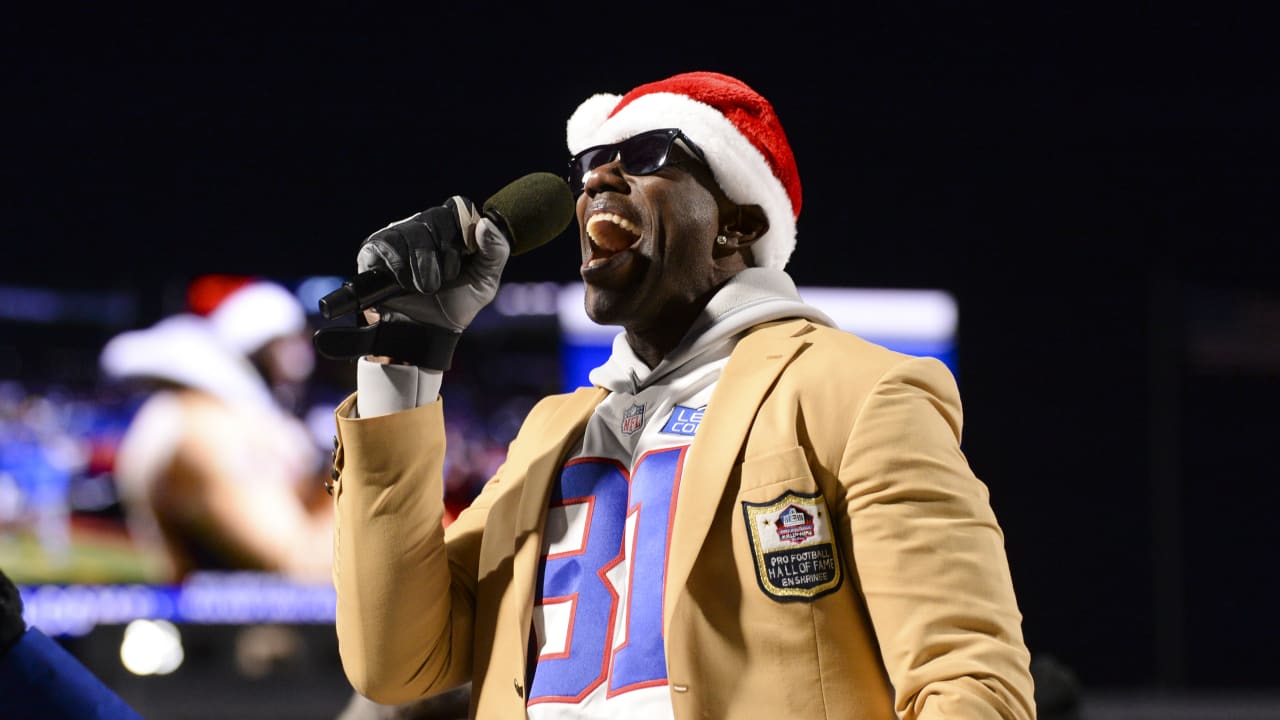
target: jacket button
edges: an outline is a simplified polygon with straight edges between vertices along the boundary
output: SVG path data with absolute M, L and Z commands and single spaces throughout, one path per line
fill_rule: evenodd
M 521 684 L 517 679 L 513 679 L 513 684 L 515 692 L 519 698 L 524 698 L 524 690 Z

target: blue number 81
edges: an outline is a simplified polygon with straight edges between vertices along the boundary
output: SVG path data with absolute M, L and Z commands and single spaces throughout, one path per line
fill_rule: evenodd
M 645 453 L 629 475 L 619 462 L 598 458 L 581 458 L 567 463 L 551 496 L 550 507 L 586 504 L 585 534 L 580 549 L 547 556 L 540 571 L 537 606 L 569 603 L 568 633 L 561 651 L 540 656 L 529 696 L 529 705 L 541 702 L 578 702 L 608 678 L 608 696 L 667 683 L 662 625 L 664 584 L 671 517 L 687 446 Z M 626 559 L 630 560 L 625 596 L 620 598 L 606 574 Z M 615 626 L 620 628 L 625 638 L 615 638 Z M 617 622 L 618 612 L 626 613 L 621 623 Z

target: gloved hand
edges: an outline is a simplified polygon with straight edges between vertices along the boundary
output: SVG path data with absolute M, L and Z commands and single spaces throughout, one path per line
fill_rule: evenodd
M 500 276 L 510 253 L 509 244 L 494 224 L 480 215 L 470 200 L 454 195 L 443 204 L 393 224 L 366 239 L 357 256 L 357 272 L 383 268 L 390 270 L 402 288 L 417 290 L 382 302 L 381 311 L 385 323 L 393 312 L 413 321 L 461 333 L 496 294 Z
M 448 370 L 460 334 L 496 295 L 500 277 L 510 253 L 510 244 L 493 222 L 481 216 L 469 199 L 454 195 L 442 205 L 389 225 L 368 237 L 357 254 L 357 272 L 385 268 L 393 274 L 401 287 L 410 291 L 385 301 L 379 306 L 380 322 L 363 328 L 328 328 L 316 334 L 316 348 L 327 357 L 354 357 L 362 355 L 382 355 L 431 369 Z
M 23 607 L 20 594 L 17 588 L 7 576 L 0 569 L 0 654 L 2 654 L 22 637 L 26 630 L 26 626 L 22 616 Z

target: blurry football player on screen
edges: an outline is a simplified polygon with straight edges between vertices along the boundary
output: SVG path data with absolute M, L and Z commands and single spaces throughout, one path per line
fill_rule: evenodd
M 122 333 L 110 340 L 101 353 L 101 367 L 111 380 L 141 384 L 149 394 L 132 419 L 116 455 L 114 471 L 132 536 L 145 546 L 163 548 L 173 582 L 196 570 L 251 570 L 279 573 L 301 582 L 327 582 L 331 567 L 332 506 L 323 490 L 329 456 L 310 435 L 290 406 L 315 365 L 304 311 L 298 300 L 279 284 L 257 280 L 230 281 L 210 275 L 193 285 L 191 296 L 197 299 L 220 294 L 204 314 L 193 312 L 169 316 L 149 328 Z M 221 290 L 199 284 L 221 282 Z
M 956 382 L 942 361 L 893 352 L 837 329 L 821 311 L 803 302 L 785 268 L 795 246 L 802 191 L 792 150 L 771 104 L 743 82 L 721 74 L 695 71 L 640 86 L 623 95 L 594 95 L 573 111 L 567 127 L 587 314 L 599 324 L 621 326 L 608 360 L 590 374 L 591 387 L 546 398 L 529 413 L 500 470 L 446 531 L 442 528 L 441 475 L 445 433 L 439 390 L 455 338 L 494 296 L 510 247 L 491 219 L 426 213 L 400 223 L 400 232 L 371 236 L 357 256 L 357 272 L 384 267 L 412 292 L 383 301 L 368 316 L 388 339 L 418 336 L 419 344 L 373 346 L 357 364 L 357 392 L 338 407 L 335 562 L 339 643 L 345 670 L 357 690 L 380 702 L 401 702 L 472 682 L 471 715 L 480 718 L 1032 718 L 1033 685 L 1002 534 L 983 485 L 960 450 L 962 415 Z M 814 237 L 809 251 L 837 257 L 846 238 Z M 457 250 L 473 231 L 478 249 L 456 268 Z

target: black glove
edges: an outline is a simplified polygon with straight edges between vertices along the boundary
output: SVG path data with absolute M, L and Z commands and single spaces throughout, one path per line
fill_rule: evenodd
M 22 616 L 23 608 L 21 598 L 18 589 L 6 575 L 0 569 L 0 655 L 5 652 L 22 637 L 26 630 L 26 626 Z
M 383 302 L 378 308 L 381 318 L 377 324 L 356 328 L 326 328 L 315 335 L 316 348 L 324 356 L 353 358 L 365 355 L 382 355 L 431 369 L 448 370 L 460 334 L 496 294 L 500 276 L 510 253 L 509 242 L 491 221 L 482 217 L 468 198 L 453 196 L 443 204 L 385 227 L 364 240 L 357 256 L 357 272 L 383 268 L 391 272 L 405 292 Z

